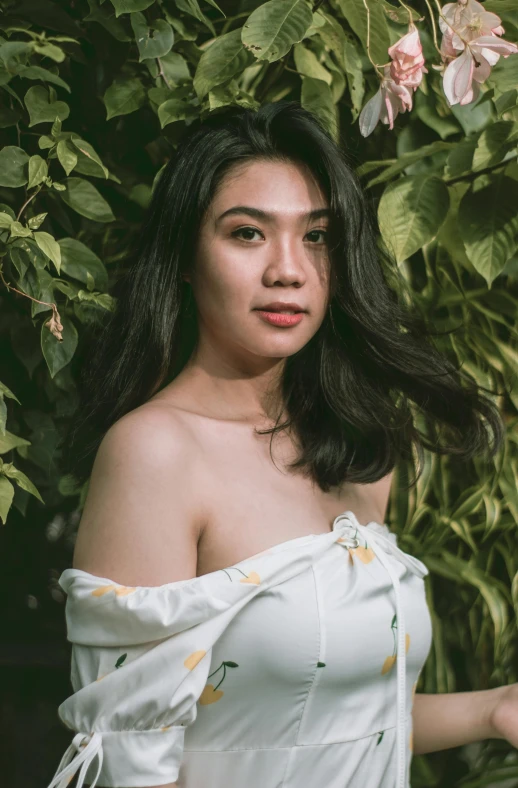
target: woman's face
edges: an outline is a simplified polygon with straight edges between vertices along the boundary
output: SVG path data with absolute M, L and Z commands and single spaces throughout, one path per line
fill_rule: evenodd
M 202 223 L 198 240 L 193 270 L 183 278 L 191 282 L 197 307 L 200 339 L 199 352 L 208 351 L 217 355 L 224 354 L 229 362 L 261 367 L 265 361 L 287 357 L 301 349 L 317 331 L 325 316 L 329 290 L 329 263 L 326 240 L 328 206 L 325 198 L 309 169 L 302 165 L 277 161 L 257 160 L 234 166 L 225 176 Z M 286 320 L 281 316 L 269 318 L 258 310 L 267 310 L 273 302 L 290 303 L 302 312 L 293 324 L 279 325 L 272 321 Z

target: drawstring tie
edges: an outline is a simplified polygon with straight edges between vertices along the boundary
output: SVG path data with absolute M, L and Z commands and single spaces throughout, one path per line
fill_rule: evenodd
M 76 788 L 82 788 L 88 768 L 96 756 L 98 757 L 98 766 L 96 775 L 91 785 L 96 786 L 102 766 L 103 759 L 102 738 L 101 733 L 93 732 L 89 735 L 80 732 L 75 735 L 64 755 L 48 788 L 66 788 L 76 773 L 79 766 L 81 765 Z
M 397 774 L 395 788 L 406 788 L 406 734 L 405 721 L 406 699 L 406 669 L 405 626 L 403 609 L 401 598 L 399 578 L 387 558 L 387 553 L 393 556 L 402 563 L 412 572 L 422 578 L 427 574 L 427 570 L 423 571 L 423 564 L 417 559 L 405 553 L 388 537 L 370 527 L 360 524 L 353 512 L 349 511 L 338 516 L 333 523 L 333 531 L 344 531 L 344 537 L 338 543 L 347 548 L 359 546 L 358 533 L 362 534 L 367 544 L 371 544 L 381 549 L 374 552 L 386 570 L 393 585 L 396 603 L 397 627 L 397 718 L 396 722 Z

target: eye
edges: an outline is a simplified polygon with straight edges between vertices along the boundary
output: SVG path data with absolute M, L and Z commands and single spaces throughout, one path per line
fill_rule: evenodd
M 260 231 L 255 228 L 251 227 L 243 227 L 236 230 L 231 233 L 232 237 L 240 238 L 246 241 L 256 240 L 249 236 L 257 233 L 261 235 Z
M 306 236 L 311 242 L 318 243 L 326 243 L 327 236 L 327 232 L 324 230 L 311 230 Z M 320 241 L 314 237 L 319 235 L 324 237 Z
M 246 237 L 242 234 L 251 233 L 258 233 L 261 235 L 263 235 L 260 230 L 258 230 L 254 227 L 241 227 L 237 230 L 233 230 L 235 231 L 231 234 L 233 238 L 241 238 L 245 241 L 252 241 L 254 238 Z M 315 239 L 315 235 L 319 235 L 323 236 L 323 240 L 319 242 L 321 243 L 326 243 L 327 235 L 327 230 L 312 230 L 306 235 L 313 236 L 312 242 L 319 244 L 318 239 Z

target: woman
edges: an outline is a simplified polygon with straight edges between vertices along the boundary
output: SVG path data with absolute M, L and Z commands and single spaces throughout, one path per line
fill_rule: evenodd
M 62 788 L 79 771 L 78 784 L 118 787 L 247 788 L 370 788 L 408 785 L 413 742 L 419 753 L 493 736 L 503 738 L 516 716 L 515 687 L 434 697 L 413 695 L 431 643 L 431 622 L 424 594 L 425 565 L 400 549 L 383 521 L 394 461 L 426 448 L 467 458 L 490 448 L 484 418 L 493 432 L 492 453 L 501 445 L 503 428 L 497 409 L 432 346 L 420 316 L 399 302 L 388 281 L 396 276 L 377 246 L 374 222 L 348 162 L 314 118 L 294 102 L 264 105 L 258 112 L 236 109 L 211 116 L 184 140 L 158 179 L 132 269 L 119 285 L 117 309 L 103 331 L 86 374 L 80 425 L 88 443 L 79 460 L 80 437 L 75 442 L 76 475 L 86 477 L 87 458 L 96 453 L 71 569 L 63 573 L 74 694 L 59 707 L 60 719 L 76 734 L 50 785 Z M 417 431 L 412 405 L 419 407 L 429 435 Z

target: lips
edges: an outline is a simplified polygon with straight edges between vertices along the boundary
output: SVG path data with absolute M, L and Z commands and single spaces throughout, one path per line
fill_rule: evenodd
M 271 302 L 273 303 L 256 308 L 258 311 L 269 312 L 275 312 L 280 313 L 293 314 L 300 313 L 305 311 L 301 306 L 295 303 L 291 302 L 283 303 L 285 302 Z

